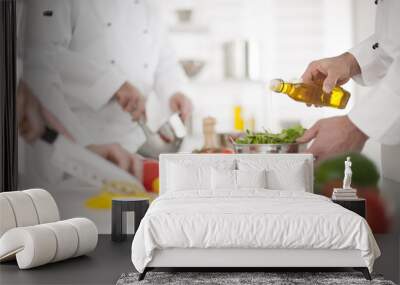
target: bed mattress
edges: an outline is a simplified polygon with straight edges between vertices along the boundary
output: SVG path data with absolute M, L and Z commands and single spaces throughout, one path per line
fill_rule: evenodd
M 332 202 L 328 198 L 311 193 L 296 191 L 284 191 L 260 189 L 243 189 L 239 191 L 227 191 L 210 192 L 198 190 L 166 193 L 158 198 L 153 202 L 138 229 L 132 244 L 132 261 L 138 272 L 143 272 L 144 268 L 152 261 L 156 250 L 177 248 L 182 249 L 283 249 L 321 249 L 344 250 L 359 250 L 366 266 L 372 271 L 374 260 L 381 254 L 366 220 L 360 216 Z

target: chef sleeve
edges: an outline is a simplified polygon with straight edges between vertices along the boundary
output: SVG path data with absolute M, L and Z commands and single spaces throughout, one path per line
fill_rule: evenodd
M 361 74 L 354 76 L 353 78 L 358 84 L 366 86 L 375 84 L 386 75 L 386 73 L 392 62 L 391 58 L 385 54 L 384 50 L 377 45 L 377 40 L 375 35 L 373 35 L 368 38 L 348 51 L 356 58 L 361 70 Z
M 119 70 L 117 66 L 101 65 L 89 60 L 80 54 L 69 50 L 65 47 L 59 46 L 53 56 L 54 64 L 59 71 L 63 81 L 64 90 L 67 96 L 76 97 L 84 102 L 94 110 L 98 110 L 104 106 L 114 95 L 127 79 L 123 72 Z
M 27 23 L 28 27 L 27 40 L 27 45 L 32 56 L 44 57 L 47 63 L 54 71 L 59 73 L 62 81 L 63 92 L 68 96 L 72 96 L 82 101 L 95 110 L 99 109 L 107 103 L 126 80 L 126 76 L 120 71 L 116 65 L 106 64 L 102 64 L 91 60 L 69 48 L 73 30 L 75 13 L 73 9 L 73 5 L 71 1 L 39 0 L 41 1 L 28 1 L 27 14 Z
M 397 56 L 386 72 L 384 77 L 379 82 L 372 90 L 369 94 L 357 102 L 349 114 L 349 117 L 356 126 L 371 138 L 379 141 L 384 144 L 391 145 L 395 145 L 400 144 L 400 79 L 400 57 Z M 361 76 L 372 78 L 381 76 L 380 72 L 383 72 L 380 59 L 376 58 L 374 64 L 377 69 L 376 74 L 368 67 L 365 69 L 366 73 Z
M 183 92 L 184 85 L 186 80 L 186 78 L 181 67 L 178 62 L 177 57 L 171 43 L 167 37 L 166 33 L 163 33 L 162 38 L 162 43 L 160 49 L 160 55 L 155 74 L 155 79 L 154 90 L 157 95 L 164 101 L 169 101 L 169 98 L 177 92 Z
M 65 96 L 62 89 L 62 81 L 58 73 L 53 71 L 47 64 L 46 66 L 47 60 L 37 56 L 30 57 L 30 52 L 28 50 L 24 62 L 24 71 L 23 78 L 33 93 L 39 100 L 41 104 L 57 117 L 57 118 L 72 135 L 77 143 L 81 145 L 87 145 L 93 142 L 79 120 L 74 113 L 73 113 L 65 99 Z
M 56 34 L 59 29 L 45 29 L 43 21 L 35 20 L 36 17 L 52 17 L 53 13 L 57 12 L 61 9 L 68 12 L 68 4 L 62 7 L 61 4 L 68 3 L 63 1 L 46 1 L 39 0 L 35 1 L 25 1 L 25 19 L 24 48 L 23 61 L 20 62 L 23 67 L 23 72 L 22 76 L 34 95 L 39 99 L 40 103 L 56 116 L 63 125 L 73 136 L 77 143 L 82 145 L 86 145 L 90 142 L 88 134 L 82 127 L 81 123 L 71 110 L 65 99 L 63 84 L 60 74 L 53 65 L 52 60 L 49 60 L 51 53 L 55 53 L 51 49 L 50 43 L 55 40 L 60 38 L 60 34 Z M 35 22 L 38 25 L 34 26 Z M 39 30 L 43 28 L 43 31 Z

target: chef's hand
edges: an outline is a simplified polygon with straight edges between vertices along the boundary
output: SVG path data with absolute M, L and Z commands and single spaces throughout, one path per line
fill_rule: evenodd
M 17 92 L 16 104 L 17 106 L 17 123 L 20 135 L 29 143 L 31 143 L 38 139 L 44 133 L 45 129 L 45 123 L 41 115 L 41 109 L 39 101 L 32 95 L 28 87 L 25 83 L 21 82 L 18 87 Z
M 56 131 L 57 133 L 62 135 L 69 140 L 73 142 L 76 142 L 74 138 L 71 134 L 55 116 L 43 106 L 41 106 L 41 113 L 45 121 L 47 126 Z
M 298 143 L 306 143 L 314 140 L 306 152 L 313 154 L 318 161 L 336 155 L 351 151 L 361 151 L 368 138 L 369 137 L 356 127 L 347 116 L 338 116 L 319 120 L 298 139 L 297 140 Z
M 359 65 L 357 61 L 352 54 L 347 52 L 343 54 L 338 56 L 314 61 L 310 63 L 305 71 L 302 76 L 303 83 L 313 83 L 323 82 L 323 89 L 325 93 L 330 93 L 335 86 L 344 84 L 353 76 L 360 74 L 361 70 Z
M 124 111 L 129 113 L 134 121 L 138 121 L 142 117 L 145 115 L 145 101 L 143 97 L 138 89 L 128 82 L 125 82 L 115 94 L 115 96 L 119 104 Z
M 104 158 L 105 159 L 113 163 L 122 169 L 134 175 L 135 173 L 134 169 L 135 161 L 137 162 L 138 156 L 129 152 L 118 143 L 113 143 L 111 144 L 107 144 L 91 145 L 87 146 L 87 150 L 88 149 Z
M 46 125 L 64 136 L 69 140 L 74 141 L 73 137 L 68 131 L 54 115 L 41 105 L 37 98 L 32 94 L 28 86 L 22 80 L 19 84 L 17 91 L 16 103 L 17 107 L 17 122 L 19 133 L 28 143 L 32 143 L 41 137 L 45 130 Z
M 170 108 L 172 112 L 176 112 L 180 114 L 181 117 L 184 122 L 188 119 L 192 112 L 192 104 L 190 99 L 183 94 L 181 93 L 175 93 L 170 99 Z

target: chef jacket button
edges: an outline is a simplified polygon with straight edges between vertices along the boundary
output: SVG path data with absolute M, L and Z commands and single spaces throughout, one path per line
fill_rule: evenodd
M 376 6 L 379 2 L 379 0 L 376 0 L 374 2 Z
M 135 0 L 134 2 L 135 4 L 139 4 L 139 0 Z
M 143 66 L 146 70 L 149 66 L 146 62 Z
M 114 65 L 115 64 L 115 60 L 110 60 L 110 63 Z
M 374 44 L 373 43 L 372 49 L 374 49 L 374 50 L 378 48 L 379 47 L 379 43 L 378 42 Z
M 143 34 L 148 34 L 149 30 L 148 32 L 148 29 L 144 29 L 143 32 Z
M 111 21 L 110 23 L 109 21 L 107 24 L 108 27 L 111 27 L 112 25 Z

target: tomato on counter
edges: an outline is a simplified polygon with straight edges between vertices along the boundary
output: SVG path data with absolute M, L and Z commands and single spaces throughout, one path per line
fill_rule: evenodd
M 158 184 L 154 182 L 159 179 L 159 161 L 147 159 L 143 161 L 143 184 L 145 188 L 148 192 L 153 192 L 158 193 L 158 187 L 154 187 Z

